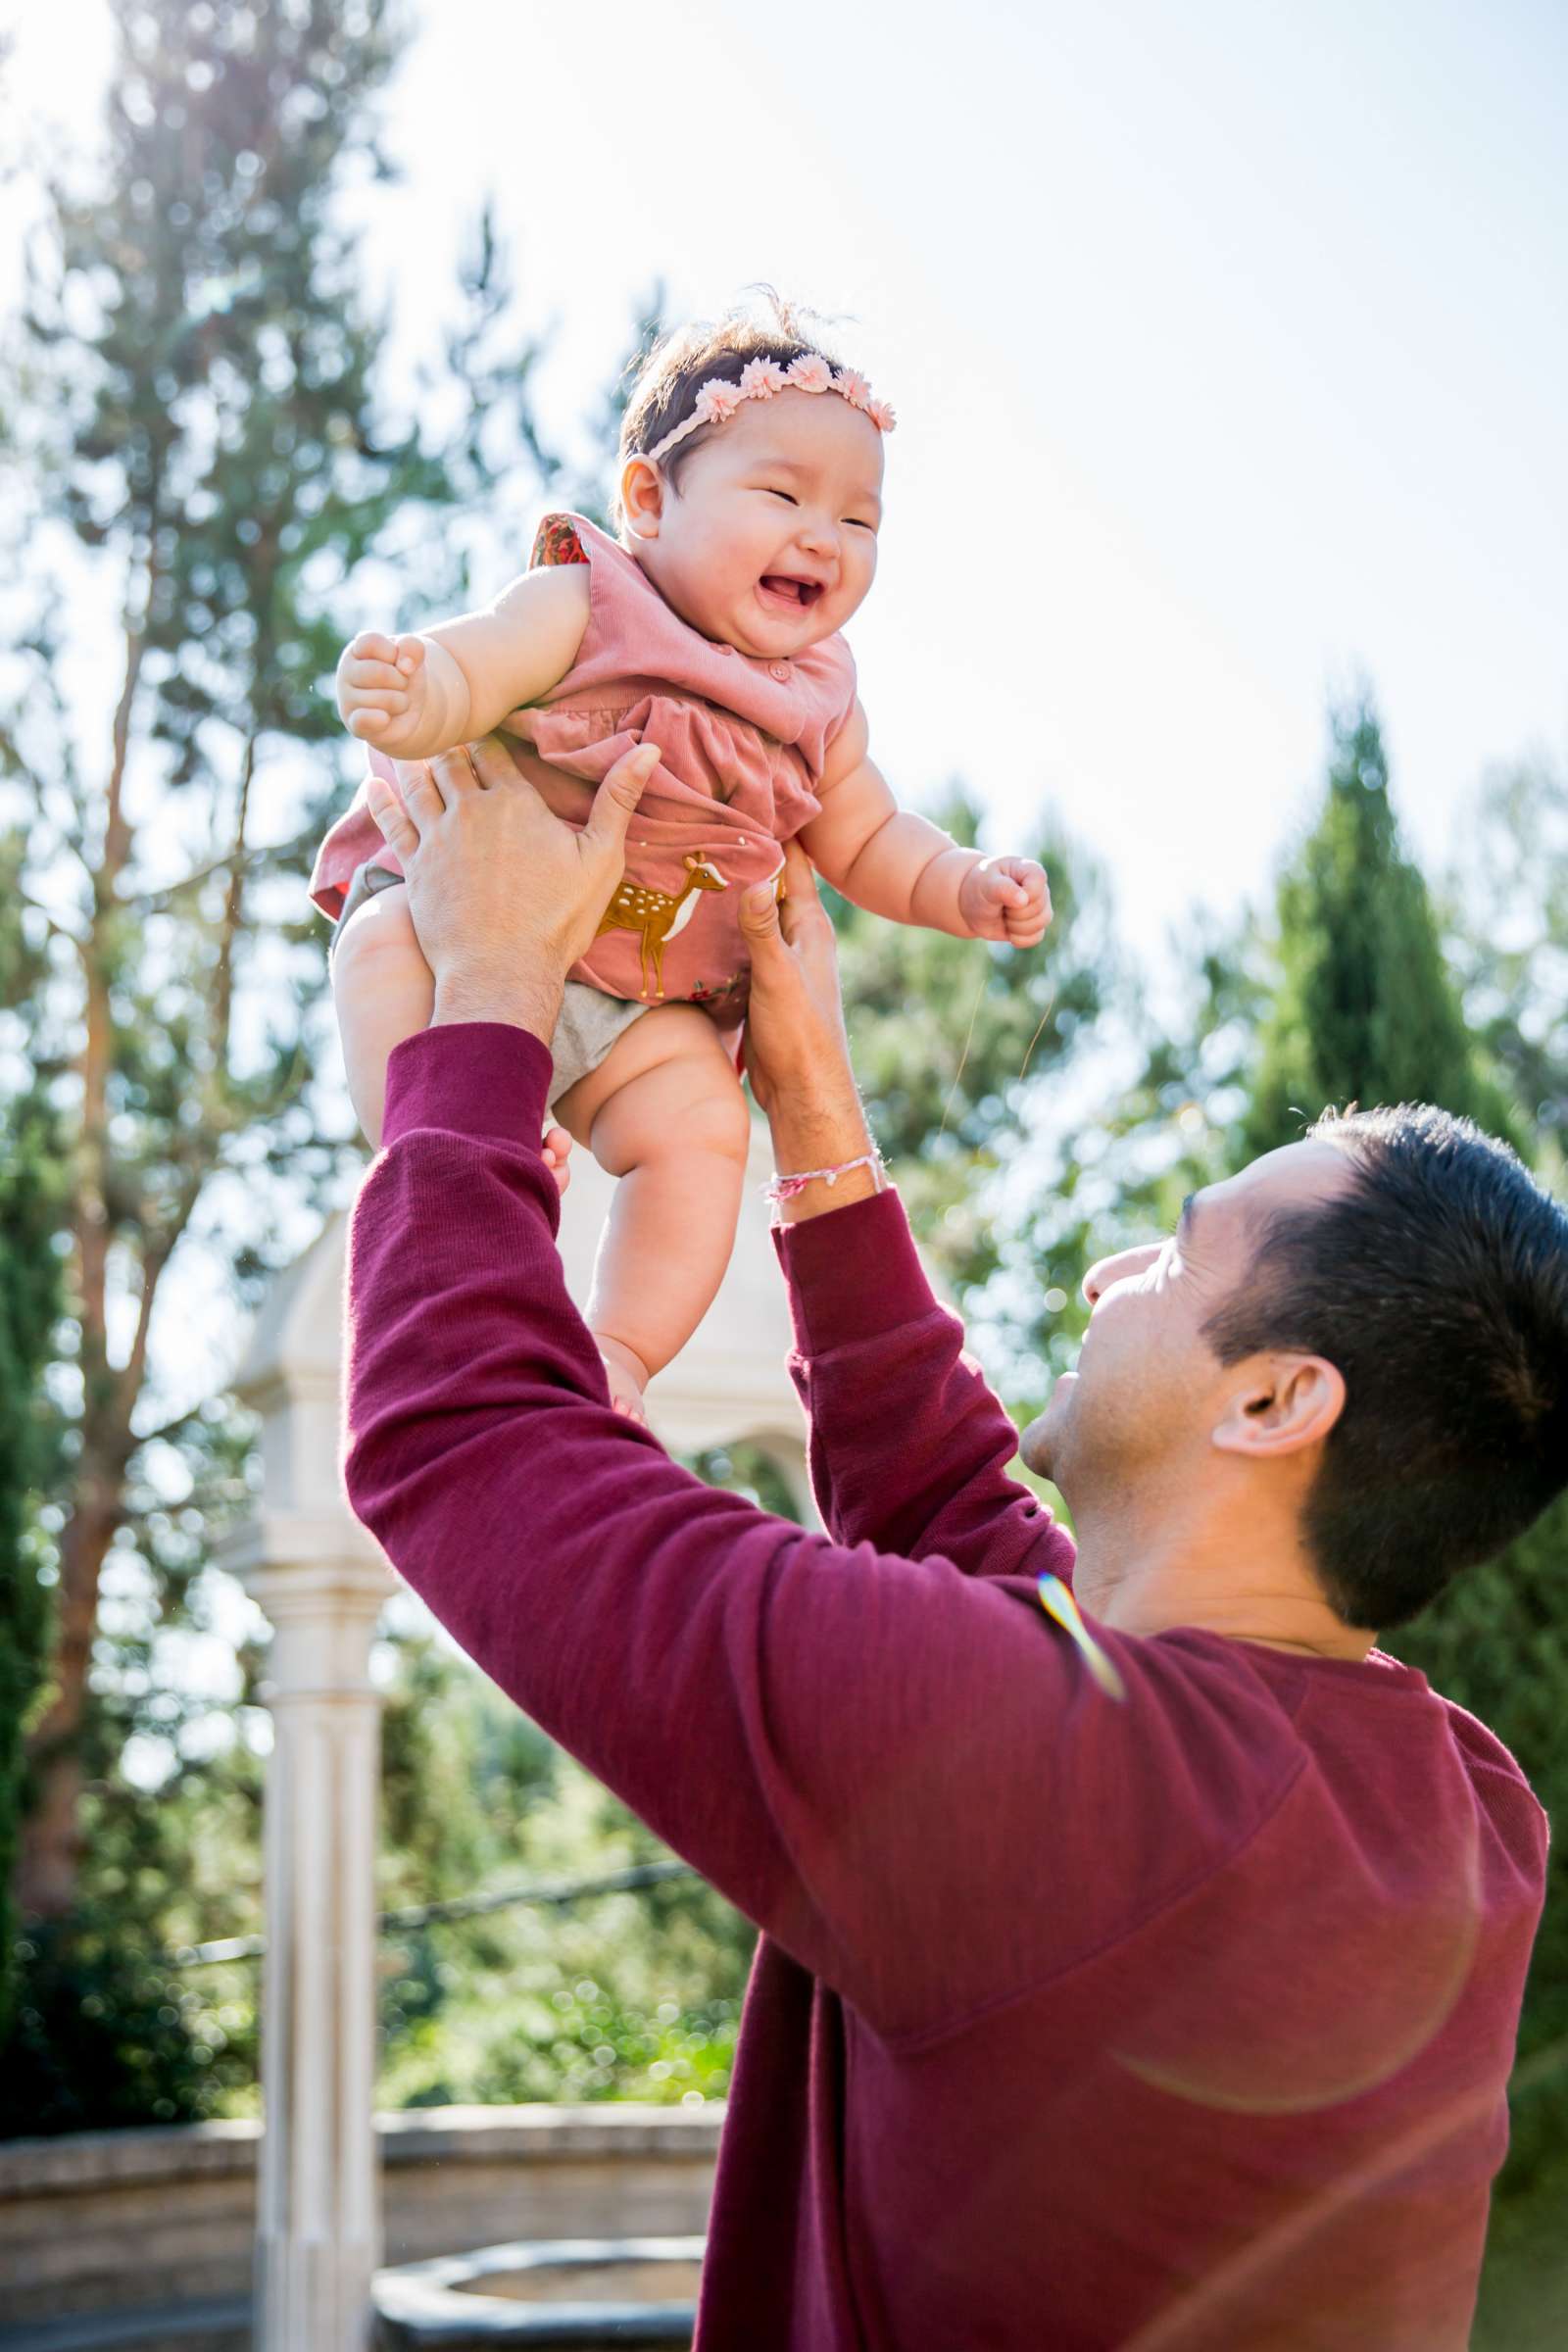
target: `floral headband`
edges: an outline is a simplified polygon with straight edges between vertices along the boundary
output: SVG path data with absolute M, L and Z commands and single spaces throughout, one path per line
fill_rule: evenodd
M 885 402 L 873 397 L 867 379 L 850 368 L 837 369 L 820 354 L 801 353 L 786 368 L 765 357 L 752 359 L 736 381 L 716 376 L 702 384 L 692 415 L 651 449 L 640 454 L 655 464 L 701 426 L 725 422 L 744 401 L 766 398 L 791 389 L 812 394 L 833 392 L 866 415 L 881 433 L 890 434 L 896 427 L 895 411 Z

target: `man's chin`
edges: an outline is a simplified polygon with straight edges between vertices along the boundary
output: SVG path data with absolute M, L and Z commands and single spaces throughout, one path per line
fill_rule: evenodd
M 1061 1448 L 1062 1424 L 1076 1381 L 1075 1373 L 1068 1372 L 1058 1376 L 1051 1397 L 1044 1410 L 1023 1432 L 1019 1444 L 1019 1454 L 1026 1467 L 1037 1476 L 1055 1481 Z

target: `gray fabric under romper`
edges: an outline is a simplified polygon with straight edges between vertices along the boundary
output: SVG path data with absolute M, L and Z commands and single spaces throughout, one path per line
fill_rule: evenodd
M 604 1061 L 621 1034 L 652 1006 L 641 1003 L 618 999 L 579 982 L 566 981 L 561 1015 L 550 1044 L 554 1068 L 547 1101 L 550 1105 Z M 360 864 L 355 870 L 328 944 L 329 959 L 351 914 L 379 892 L 404 883 L 403 876 L 372 860 Z

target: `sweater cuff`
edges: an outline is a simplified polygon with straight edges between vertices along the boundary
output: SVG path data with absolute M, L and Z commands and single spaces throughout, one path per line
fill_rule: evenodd
M 806 1358 L 878 1337 L 929 1314 L 936 1302 L 913 1241 L 900 1196 L 891 1188 L 858 1201 L 774 1231 L 774 1245 L 786 1278 L 797 1351 Z
M 547 1047 L 532 1033 L 508 1023 L 448 1023 L 422 1031 L 397 1045 L 388 1060 L 382 1148 L 415 1129 L 434 1129 L 524 1147 L 538 1154 L 546 1122 L 547 1093 L 554 1064 Z

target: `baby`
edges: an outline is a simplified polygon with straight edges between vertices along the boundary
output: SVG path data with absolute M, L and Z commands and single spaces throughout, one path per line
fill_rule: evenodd
M 338 663 L 338 709 L 382 774 L 493 732 L 560 815 L 582 824 L 603 775 L 636 745 L 659 752 L 629 838 L 626 871 L 589 955 L 573 969 L 553 1046 L 552 1114 L 619 1181 L 587 1310 L 616 1408 L 641 1419 L 643 1388 L 690 1337 L 714 1296 L 733 1243 L 750 1137 L 733 1049 L 745 1013 L 747 971 L 737 908 L 747 887 L 777 876 L 784 842 L 797 834 L 822 876 L 861 907 L 902 922 L 1032 948 L 1051 920 L 1046 875 L 1033 859 L 982 857 L 898 805 L 873 761 L 844 628 L 868 593 L 876 568 L 885 439 L 895 418 L 860 375 L 826 357 L 795 312 L 780 304 L 769 321 L 742 313 L 666 337 L 641 367 L 622 421 L 615 539 L 573 514 L 545 519 L 528 569 L 488 608 L 413 636 L 357 635 Z M 399 865 L 370 816 L 362 792 L 322 844 L 310 890 L 335 921 L 331 971 L 351 1094 L 366 1136 L 378 1144 L 389 1053 L 430 1021 L 434 987 L 410 919 Z

